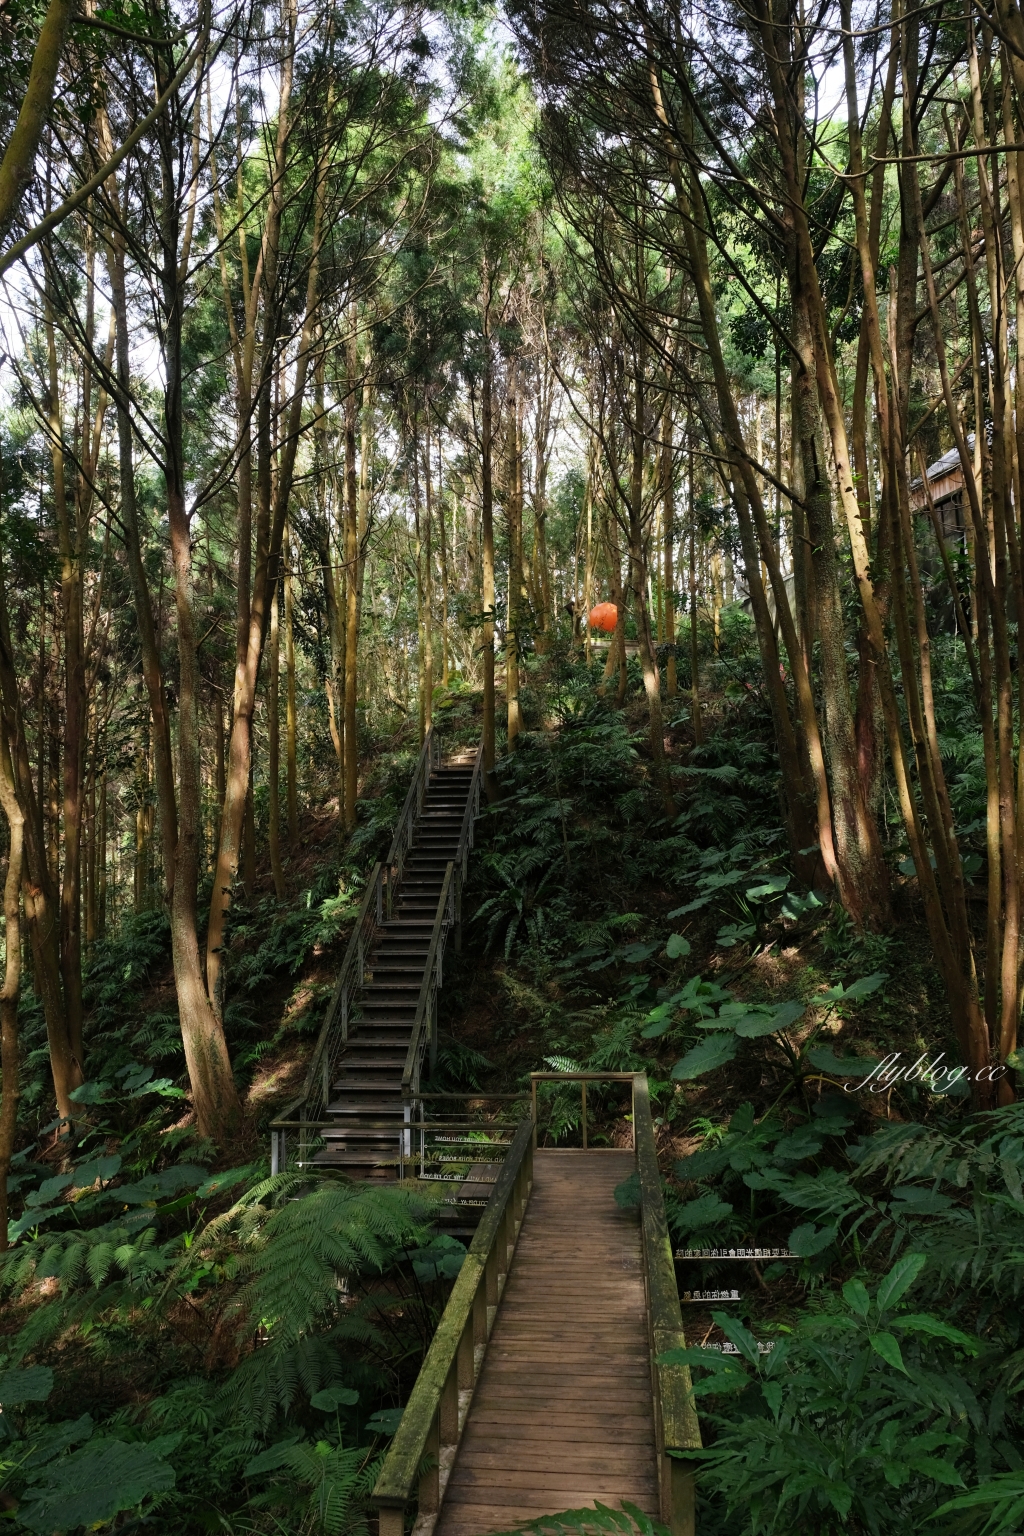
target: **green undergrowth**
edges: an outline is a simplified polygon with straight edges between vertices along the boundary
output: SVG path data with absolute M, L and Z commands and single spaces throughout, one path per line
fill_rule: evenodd
M 699 1536 L 925 1532 L 994 1536 L 1024 1529 L 1021 1285 L 1024 1274 L 1024 1120 L 1017 1105 L 976 1115 L 965 1093 L 898 828 L 889 829 L 898 921 L 889 934 L 857 934 L 828 895 L 798 882 L 782 829 L 777 768 L 742 615 L 729 614 L 717 652 L 704 635 L 707 740 L 695 746 L 684 694 L 666 710 L 676 814 L 653 792 L 639 676 L 620 711 L 601 691 L 600 668 L 559 652 L 523 661 L 527 730 L 495 770 L 499 796 L 481 814 L 464 909 L 464 951 L 447 959 L 435 1092 L 525 1092 L 531 1070 L 648 1073 L 671 1233 L 678 1250 L 718 1250 L 719 1259 L 681 1259 L 678 1273 L 704 1450 L 699 1456 Z M 144 911 L 91 952 L 87 983 L 89 1063 L 69 1134 L 58 1144 L 48 1098 L 43 1022 L 30 997 L 23 1008 L 23 1142 L 12 1172 L 12 1246 L 0 1266 L 0 1492 L 11 1527 L 43 1532 L 144 1529 L 357 1536 L 372 1523 L 367 1496 L 465 1251 L 457 1238 L 439 1235 L 431 1202 L 404 1190 L 268 1176 L 263 1122 L 297 1089 L 369 867 L 385 852 L 417 753 L 404 738 L 380 752 L 356 835 L 343 851 L 332 837 L 292 868 L 289 900 L 279 904 L 263 882 L 233 909 L 227 955 L 228 1034 L 237 1079 L 251 1106 L 248 1127 L 227 1159 L 197 1138 L 189 1116 L 163 914 Z M 938 656 L 939 696 L 960 821 L 977 816 L 978 779 L 947 656 Z M 546 1516 L 536 1536 L 603 1531 L 662 1536 L 650 1518 L 628 1508 Z M 591 1142 L 629 1145 L 628 1092 L 593 1084 L 587 1098 Z M 555 1084 L 540 1093 L 546 1140 L 579 1144 L 579 1087 Z M 476 740 L 479 700 L 460 688 L 435 702 L 453 744 Z M 722 1248 L 781 1248 L 788 1257 L 762 1263 L 721 1258 Z M 707 1290 L 727 1290 L 729 1301 L 692 1300 Z M 616 1195 L 626 1207 L 637 1197 L 629 1180 Z
M 565 664 L 552 685 L 548 719 L 497 766 L 502 795 L 485 818 L 472 886 L 476 917 L 445 1021 L 449 1039 L 441 1070 L 491 1091 L 525 1089 L 530 1070 L 646 1072 L 651 1085 L 672 1237 L 680 1253 L 772 1248 L 788 1256 L 762 1262 L 681 1258 L 678 1271 L 688 1351 L 705 1448 L 698 1456 L 700 1536 L 782 1533 L 1007 1533 L 1024 1531 L 1024 1306 L 1024 1112 L 1017 1106 L 974 1114 L 916 903 L 914 873 L 894 819 L 887 840 L 898 919 L 889 933 L 856 933 L 829 895 L 798 883 L 785 839 L 763 700 L 746 686 L 742 654 L 735 656 L 709 713 L 714 727 L 695 747 L 681 703 L 671 743 L 678 816 L 669 820 L 650 786 L 639 701 L 618 713 L 594 690 L 598 674 Z M 960 832 L 970 844 L 978 814 L 977 752 L 950 648 L 939 657 L 939 704 Z M 621 1087 L 588 1085 L 589 1140 L 628 1145 L 628 1099 Z M 558 1145 L 580 1144 L 581 1094 L 572 1084 L 541 1087 L 545 1137 Z M 555 1515 L 529 1527 L 547 1532 L 649 1528 L 630 1511 Z M 630 1180 L 616 1194 L 627 1207 L 639 1194 Z M 724 1291 L 729 1301 L 702 1301 L 706 1291 Z
M 276 901 L 261 870 L 253 900 L 237 892 L 228 936 L 226 1025 L 236 1080 L 250 1110 L 234 1145 L 217 1155 L 192 1124 L 170 964 L 169 926 L 162 910 L 128 915 L 88 956 L 85 987 L 88 1082 L 75 1092 L 71 1124 L 54 1121 L 43 1020 L 30 991 L 23 1000 L 20 1138 L 10 1177 L 10 1248 L 0 1259 L 0 1503 L 10 1528 L 51 1533 L 138 1529 L 359 1536 L 372 1521 L 367 1497 L 466 1250 L 458 1239 L 437 1232 L 433 1202 L 402 1189 L 353 1184 L 338 1176 L 269 1178 L 265 1123 L 287 1092 L 260 1094 L 261 1080 L 275 1062 L 298 1085 L 369 869 L 386 852 L 419 750 L 405 738 L 379 755 L 368 778 L 356 833 L 345 845 L 311 827 L 312 852 L 288 866 L 289 898 Z M 457 742 L 471 729 L 477 700 L 462 694 L 447 709 L 446 737 Z

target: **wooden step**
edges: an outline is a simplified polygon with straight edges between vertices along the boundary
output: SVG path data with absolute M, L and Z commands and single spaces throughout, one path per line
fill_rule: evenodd
M 327 1104 L 327 1115 L 367 1115 L 371 1117 L 381 1118 L 385 1115 L 396 1115 L 400 1118 L 405 1116 L 405 1104 L 402 1095 L 401 1077 L 395 1080 L 395 1094 L 389 1096 L 381 1093 L 381 1083 L 364 1083 L 360 1080 L 345 1077 L 337 1084 L 339 1095 Z M 376 1098 L 366 1097 L 371 1094 L 377 1094 Z

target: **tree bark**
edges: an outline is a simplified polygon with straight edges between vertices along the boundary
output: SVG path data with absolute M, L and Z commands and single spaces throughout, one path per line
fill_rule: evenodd
M 279 601 L 276 591 L 271 600 L 269 643 L 270 672 L 268 706 L 269 849 L 275 892 L 279 900 L 283 900 L 286 893 L 280 851 L 280 757 L 279 682 L 280 660 L 279 625 Z
M 18 1103 L 20 1095 L 20 1057 L 18 1027 L 21 953 L 21 894 L 24 854 L 24 835 L 25 817 L 17 792 L 6 730 L 0 719 L 0 804 L 8 821 L 10 845 L 4 891 L 6 961 L 3 986 L 0 990 L 0 1132 L 0 1252 L 8 1248 L 8 1176 L 16 1140 Z
M 490 329 L 491 280 L 489 272 L 485 274 L 484 319 L 484 343 L 486 351 L 481 388 L 481 477 L 482 647 L 483 693 L 482 728 L 484 781 L 488 800 L 493 803 L 499 796 L 495 774 L 495 678 L 494 655 L 495 609 L 495 575 L 493 509 L 493 373 Z
M 27 87 L 12 134 L 0 164 L 0 244 L 5 240 L 17 215 L 22 199 L 34 173 L 35 159 L 53 100 L 58 69 L 69 26 L 76 10 L 75 0 L 50 0 L 42 24 L 34 53 Z

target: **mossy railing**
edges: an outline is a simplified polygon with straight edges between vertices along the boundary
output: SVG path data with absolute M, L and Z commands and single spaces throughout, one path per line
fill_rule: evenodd
M 419 1512 L 418 1530 L 426 1532 L 436 1519 L 475 1388 L 532 1184 L 533 1170 L 533 1119 L 521 1122 L 483 1213 L 391 1445 L 371 1498 L 379 1513 L 380 1536 L 403 1536 L 407 1511 L 416 1503 Z
M 641 1195 L 642 1238 L 658 1466 L 661 1518 L 675 1536 L 694 1536 L 696 1528 L 694 1471 L 692 1465 L 677 1458 L 671 1452 L 699 1449 L 702 1445 L 699 1423 L 693 1401 L 689 1367 L 658 1364 L 659 1357 L 667 1351 L 686 1347 L 672 1248 L 666 1218 L 646 1073 L 638 1073 L 633 1077 L 633 1112 L 634 1140 Z

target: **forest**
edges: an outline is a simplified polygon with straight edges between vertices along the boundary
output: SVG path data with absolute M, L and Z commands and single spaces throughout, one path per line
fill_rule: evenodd
M 619 1532 L 624 1536 L 1019 1536 L 1024 1530 L 1024 677 L 1018 642 L 1024 603 L 1024 16 L 1016 0 L 680 0 L 6 0 L 0 7 L 0 853 L 4 913 L 0 1007 L 0 1512 L 13 1530 L 401 1536 L 415 1516 L 382 1496 L 488 1217 L 424 1171 L 406 1168 L 416 1121 L 507 1148 L 528 1111 L 539 1150 L 634 1149 L 638 1166 L 607 1202 L 627 1226 L 664 1207 L 680 1331 L 643 1368 L 678 1371 L 696 1439 L 672 1450 L 696 1510 L 684 1518 L 553 1477 L 549 1506 L 461 1526 L 421 1490 L 449 1476 L 436 1431 L 420 1467 L 418 1536 Z M 330 1130 L 332 1073 L 358 1073 L 347 1023 L 366 958 L 418 880 L 426 894 L 422 991 L 394 1126 Z M 433 784 L 471 782 L 457 853 L 423 854 Z M 622 1081 L 650 1096 L 653 1188 Z M 435 1150 L 471 1195 L 481 1166 Z

